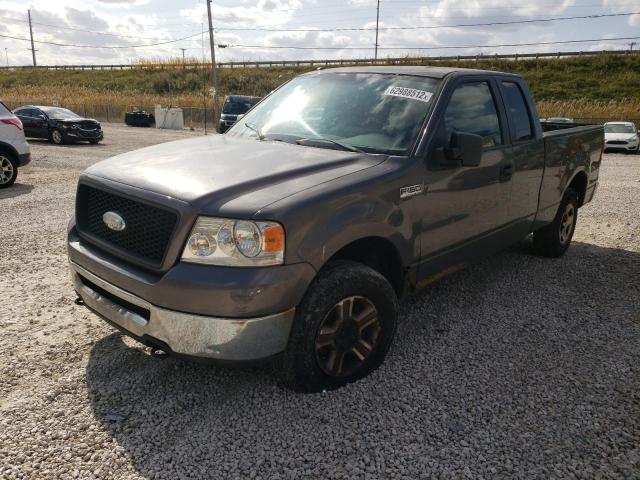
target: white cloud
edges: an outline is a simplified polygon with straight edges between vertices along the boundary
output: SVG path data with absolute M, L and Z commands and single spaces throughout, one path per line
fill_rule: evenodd
M 374 28 L 376 0 L 282 0 L 217 0 L 212 4 L 217 44 L 310 47 L 304 50 L 259 48 L 255 49 L 225 48 L 216 53 L 221 61 L 242 60 L 349 58 L 372 56 L 375 33 L 371 31 L 320 31 L 324 29 L 344 27 Z M 181 0 L 178 7 L 173 0 L 31 0 L 28 6 L 21 0 L 0 0 L 0 34 L 27 38 L 26 9 L 32 8 L 35 40 L 72 44 L 126 46 L 155 43 L 196 34 L 206 25 L 206 6 L 201 0 Z M 593 44 L 575 44 L 522 47 L 450 49 L 444 50 L 384 50 L 389 46 L 417 47 L 497 45 L 507 43 L 522 43 L 611 36 L 635 36 L 640 25 L 640 15 L 619 18 L 496 26 L 402 30 L 380 30 L 380 56 L 482 54 L 581 49 L 621 48 L 624 42 L 607 41 Z M 617 0 L 603 0 L 601 7 L 595 7 L 593 0 L 560 0 L 554 3 L 544 0 L 540 3 L 517 0 L 442 0 L 431 2 L 381 2 L 381 27 L 432 26 L 603 13 L 628 11 L 629 5 L 622 6 Z M 181 55 L 179 47 L 188 48 L 188 54 L 199 57 L 202 53 L 201 36 L 192 39 L 155 47 L 111 50 L 67 48 L 38 44 L 38 59 L 41 64 L 127 63 L 132 58 L 147 57 L 160 58 Z M 29 42 L 6 40 L 2 44 L 9 49 L 10 61 L 15 64 L 30 64 Z M 257 26 L 270 29 L 312 29 L 310 32 L 283 32 L 252 30 L 225 30 L 229 28 L 253 28 Z M 46 27 L 43 23 L 67 28 Z M 324 50 L 319 47 L 332 47 L 336 50 Z

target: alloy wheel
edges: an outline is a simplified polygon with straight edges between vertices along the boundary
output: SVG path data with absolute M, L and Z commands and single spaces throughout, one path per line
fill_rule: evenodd
M 58 130 L 54 130 L 52 133 L 52 138 L 54 142 L 54 143 L 58 144 L 62 143 L 62 135 Z
M 559 238 L 561 244 L 565 244 L 569 241 L 574 227 L 576 216 L 575 206 L 571 203 L 568 203 L 565 208 L 560 225 L 559 232 Z
M 14 178 L 15 172 L 13 165 L 9 159 L 3 156 L 0 156 L 0 184 L 4 184 L 8 183 Z
M 333 377 L 346 377 L 357 371 L 371 356 L 377 345 L 381 330 L 381 325 L 376 307 L 369 299 L 361 296 L 352 296 L 342 300 L 334 305 L 324 318 L 318 330 L 315 341 L 316 359 L 321 370 L 326 374 Z

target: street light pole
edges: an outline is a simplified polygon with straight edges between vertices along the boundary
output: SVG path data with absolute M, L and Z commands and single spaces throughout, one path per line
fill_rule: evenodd
M 213 98 L 214 97 L 213 111 L 214 123 L 217 119 L 217 113 L 218 107 L 217 103 L 218 95 L 218 90 L 216 68 L 216 64 L 214 44 L 214 34 L 212 20 L 211 4 L 211 0 L 206 0 L 208 17 L 209 33 L 210 46 L 212 67 L 211 65 L 211 79 L 214 92 Z

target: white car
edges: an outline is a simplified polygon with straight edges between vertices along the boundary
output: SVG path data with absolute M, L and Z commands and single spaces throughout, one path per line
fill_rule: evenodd
M 26 141 L 22 123 L 18 117 L 16 116 L 0 101 L 0 189 L 10 187 L 15 181 L 18 174 L 18 168 L 23 166 L 29 163 L 31 158 L 29 145 Z
M 632 153 L 638 153 L 640 148 L 640 140 L 637 129 L 635 124 L 631 122 L 609 122 L 604 124 L 605 136 L 605 150 L 620 150 Z

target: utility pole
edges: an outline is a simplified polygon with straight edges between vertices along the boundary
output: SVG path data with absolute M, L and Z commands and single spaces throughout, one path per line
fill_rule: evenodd
M 9 48 L 5 47 L 6 64 L 7 67 L 9 67 L 8 53 L 8 49 Z
M 212 65 L 211 68 L 211 76 L 212 84 L 214 91 L 213 99 L 214 101 L 213 108 L 213 112 L 214 122 L 217 121 L 217 113 L 218 107 L 217 103 L 218 95 L 218 90 L 216 70 L 216 65 L 214 43 L 214 35 L 212 19 L 211 4 L 211 0 L 206 0 L 208 17 L 209 35 L 211 58 Z
M 32 54 L 33 62 L 33 66 L 35 67 L 37 66 L 35 50 L 33 37 L 32 24 L 30 12 L 30 10 L 28 10 L 28 18 L 30 35 L 31 45 Z
M 633 49 L 636 44 L 636 42 L 632 42 L 628 45 L 630 46 L 630 51 L 633 51 Z
M 377 7 L 376 26 L 375 47 L 375 54 L 374 59 L 377 60 L 378 56 L 378 46 L 379 22 L 380 2 L 380 0 L 377 0 Z
M 185 52 L 186 48 L 180 48 L 180 49 L 182 52 L 182 62 L 184 68 L 185 62 Z

